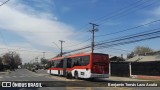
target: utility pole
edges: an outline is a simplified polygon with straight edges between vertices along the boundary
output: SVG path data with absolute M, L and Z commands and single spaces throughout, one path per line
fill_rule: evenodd
M 91 47 L 91 51 L 93 54 L 94 50 L 94 33 L 98 31 L 98 29 L 94 27 L 98 26 L 99 26 L 99 25 L 92 23 L 88 23 L 91 24 L 93 28 L 91 29 L 93 30 L 89 30 L 92 34 L 92 38 Z
M 42 52 L 43 54 L 43 59 L 45 59 L 45 53 L 47 52 Z
M 62 46 L 63 42 L 64 42 L 66 41 L 59 40 L 61 43 L 61 53 L 60 54 L 62 58 L 63 51 L 63 47 Z
M 38 57 L 39 56 L 35 57 L 35 63 L 39 64 L 38 63 Z
M 11 69 L 15 70 L 13 69 L 15 69 L 15 65 L 14 56 L 15 52 L 11 51 L 9 52 L 11 56 L 11 61 L 10 66 L 11 64 Z

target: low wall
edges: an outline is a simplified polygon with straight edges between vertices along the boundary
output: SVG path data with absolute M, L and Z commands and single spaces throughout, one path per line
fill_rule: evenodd
M 140 75 L 155 76 L 160 76 L 160 61 L 151 61 L 147 62 L 131 62 L 131 71 L 131 75 Z M 111 76 L 115 76 L 128 77 L 130 76 L 129 64 L 130 62 L 110 62 L 110 69 L 111 67 L 110 71 L 111 69 L 110 73 L 111 71 Z

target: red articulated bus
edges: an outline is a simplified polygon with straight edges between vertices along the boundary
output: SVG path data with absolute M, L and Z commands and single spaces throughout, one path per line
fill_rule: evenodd
M 49 74 L 60 75 L 68 77 L 70 75 L 72 77 L 77 78 L 75 79 L 80 78 L 108 78 L 109 76 L 109 58 L 108 54 L 94 53 L 84 53 L 82 54 L 76 54 L 64 57 L 60 57 L 54 58 L 50 60 L 49 59 L 50 68 L 48 68 L 48 72 Z

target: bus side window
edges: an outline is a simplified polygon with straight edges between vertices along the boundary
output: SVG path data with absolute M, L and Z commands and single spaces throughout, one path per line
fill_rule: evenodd
M 77 60 L 76 58 L 72 58 L 73 61 L 72 62 L 73 66 L 72 64 L 73 67 L 76 66 Z
M 51 67 L 51 62 L 48 62 L 47 64 L 50 69 Z
M 77 59 L 76 66 L 81 66 L 81 57 L 78 57 Z
M 85 65 L 88 65 L 90 61 L 90 56 L 86 56 L 84 57 Z
M 57 60 L 56 63 L 56 68 L 62 68 L 63 66 L 63 60 Z
M 72 59 L 71 58 L 67 58 L 67 68 L 71 68 L 72 66 Z
M 83 66 L 83 57 L 79 57 L 79 66 Z
M 64 59 L 60 60 L 59 65 L 60 68 L 63 68 L 63 60 Z
M 55 61 L 55 67 L 58 68 L 59 66 L 59 61 Z
M 85 66 L 89 64 L 89 59 L 90 61 L 89 56 L 83 56 L 82 59 L 82 66 Z
M 81 66 L 82 58 L 81 57 L 80 57 L 73 58 L 73 62 L 72 60 L 73 64 L 72 62 L 74 68 L 74 66 Z
M 54 67 L 54 61 L 51 61 L 50 66 L 50 67 Z

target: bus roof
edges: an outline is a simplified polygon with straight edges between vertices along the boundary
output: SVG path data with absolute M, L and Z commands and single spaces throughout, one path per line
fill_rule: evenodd
M 63 57 L 56 57 L 51 59 L 48 61 L 59 60 L 65 58 Z
M 79 54 L 74 54 L 67 56 L 66 55 L 67 58 L 71 58 L 75 57 L 84 56 L 91 55 L 91 53 L 77 53 Z M 58 60 L 64 59 L 65 57 L 66 56 L 62 57 L 56 57 L 49 60 L 49 61 Z M 96 53 L 92 53 L 94 54 L 107 55 L 109 54 Z
M 92 54 L 90 53 L 79 53 L 77 54 L 69 55 L 68 58 L 76 57 L 80 56 L 84 56 Z

